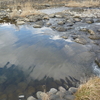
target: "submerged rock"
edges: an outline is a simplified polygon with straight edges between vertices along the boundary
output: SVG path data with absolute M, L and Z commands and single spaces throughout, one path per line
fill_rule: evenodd
M 67 29 L 63 27 L 56 27 L 55 29 L 60 32 L 65 32 Z

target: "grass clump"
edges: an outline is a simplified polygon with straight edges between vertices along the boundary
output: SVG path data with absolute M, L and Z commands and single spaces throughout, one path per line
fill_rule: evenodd
M 75 100 L 100 100 L 100 78 L 98 77 L 92 77 L 94 78 L 90 78 L 85 84 L 80 85 L 80 86 L 78 90 L 75 94 L 76 98 Z

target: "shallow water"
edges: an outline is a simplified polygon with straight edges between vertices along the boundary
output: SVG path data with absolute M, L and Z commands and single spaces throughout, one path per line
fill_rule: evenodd
M 26 97 L 30 95 L 33 95 L 36 91 L 41 90 L 42 85 L 46 85 L 48 89 L 52 87 L 58 88 L 57 87 L 57 86 L 62 85 L 66 86 L 67 85 L 75 85 L 75 82 L 77 82 L 84 76 L 88 76 L 92 75 L 93 71 L 93 67 L 92 66 L 94 58 L 94 53 L 90 52 L 91 45 L 82 45 L 71 41 L 70 38 L 66 40 L 60 38 L 60 34 L 58 32 L 54 31 L 50 28 L 45 27 L 36 29 L 31 25 L 26 24 L 28 25 L 17 26 L 10 24 L 5 23 L 0 25 L 0 95 L 4 94 L 8 96 L 11 95 L 8 93 L 15 93 L 12 95 L 16 97 L 16 95 L 22 94 L 26 95 Z M 29 87 L 34 87 L 35 91 L 35 92 L 31 91 Z M 24 88 L 20 88 L 20 84 L 24 84 Z M 54 79 L 55 80 L 59 80 L 59 82 L 55 83 Z M 11 97 L 8 97 L 12 100 Z M 63 81 L 61 80 L 65 80 L 65 82 Z

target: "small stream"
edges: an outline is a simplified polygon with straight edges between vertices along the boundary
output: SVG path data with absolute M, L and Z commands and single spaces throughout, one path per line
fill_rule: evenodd
M 26 95 L 26 97 L 30 96 L 31 95 L 35 95 L 37 91 L 43 91 L 43 85 L 45 85 L 47 90 L 48 90 L 53 87 L 53 88 L 57 88 L 60 86 L 62 86 L 68 89 L 68 87 L 74 86 L 78 87 L 80 80 L 91 76 L 92 76 L 95 72 L 98 76 L 100 72 L 98 67 L 94 62 L 95 57 L 95 53 L 91 51 L 92 46 L 96 47 L 97 48 L 98 47 L 93 45 L 95 44 L 88 43 L 85 45 L 80 44 L 73 41 L 72 40 L 70 36 L 68 39 L 65 39 L 61 38 L 62 34 L 65 34 L 65 32 L 59 32 L 52 29 L 53 28 L 43 26 L 42 28 L 33 28 L 33 24 L 17 25 L 4 22 L 6 23 L 0 23 L 0 97 L 1 95 L 0 100 L 2 100 L 3 94 L 6 99 L 3 100 L 13 100 L 13 98 L 15 98 L 14 100 L 18 100 L 18 95 L 22 95 L 20 94 Z M 69 34 L 68 32 L 69 37 L 71 32 L 72 34 L 81 28 L 84 27 L 93 28 L 96 24 L 98 29 L 99 23 L 96 23 L 92 25 L 88 25 L 85 23 L 82 24 L 82 26 L 80 22 L 77 24 L 73 25 L 73 30 L 71 30 Z M 49 14 L 68 9 L 69 8 L 62 7 L 60 8 L 54 8 L 52 11 L 51 9 L 43 10 L 42 11 Z

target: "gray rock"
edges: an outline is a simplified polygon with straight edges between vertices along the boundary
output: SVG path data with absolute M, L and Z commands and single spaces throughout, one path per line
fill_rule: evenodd
M 38 100 L 32 96 L 30 96 L 26 99 L 29 100 Z
M 56 27 L 56 30 L 60 32 L 65 32 L 67 29 L 63 27 Z
M 60 91 L 64 93 L 66 92 L 66 89 L 61 86 L 59 87 L 59 91 Z
M 35 28 L 41 28 L 43 26 L 41 25 L 36 24 L 32 26 Z
M 58 18 L 63 18 L 63 16 L 59 14 L 56 14 L 55 17 Z
M 66 26 L 73 26 L 75 24 L 71 22 L 70 22 L 66 24 L 68 25 Z
M 100 35 L 90 35 L 89 38 L 93 40 L 99 40 L 100 39 Z
M 47 27 L 51 26 L 51 23 L 47 22 L 46 25 Z
M 60 36 L 64 39 L 68 39 L 68 36 Z
M 88 33 L 91 35 L 95 35 L 95 32 L 92 30 L 88 29 Z
M 58 96 L 62 98 L 66 95 L 64 92 L 59 91 L 55 94 Z
M 67 100 L 75 100 L 75 96 L 71 95 L 66 95 L 64 98 Z
M 75 18 L 73 19 L 77 22 L 80 22 L 82 20 L 79 18 Z
M 99 29 L 96 31 L 100 32 L 100 29 Z
M 29 22 L 29 19 L 28 18 L 24 18 L 24 21 Z
M 50 14 L 49 16 L 50 18 L 54 18 L 55 16 L 55 14 Z
M 30 16 L 28 17 L 30 22 L 34 22 L 42 20 L 42 16 L 38 15 L 34 16 Z
M 40 99 L 42 98 L 41 95 L 43 92 L 42 91 L 38 91 L 36 94 L 37 98 Z
M 87 43 L 86 39 L 79 37 L 80 38 L 76 38 L 74 41 L 80 44 L 86 45 L 85 44 Z
M 17 24 L 20 25 L 22 25 L 26 23 L 23 21 L 17 21 Z
M 53 88 L 51 88 L 49 92 L 49 94 L 56 94 L 57 93 L 57 89 Z
M 95 23 L 94 22 L 93 18 L 85 18 L 85 20 L 84 21 L 89 24 Z
M 53 95 L 50 95 L 50 100 L 54 100 L 58 98 L 59 98 L 59 96 L 55 94 L 51 94 Z
M 60 21 L 56 23 L 59 25 L 62 25 L 66 23 L 64 21 Z
M 88 32 L 88 29 L 86 28 L 81 28 L 80 31 Z
M 42 18 L 45 20 L 49 20 L 49 16 L 47 15 L 46 15 Z
M 68 91 L 72 94 L 74 94 L 77 90 L 78 89 L 74 87 L 70 87 Z

